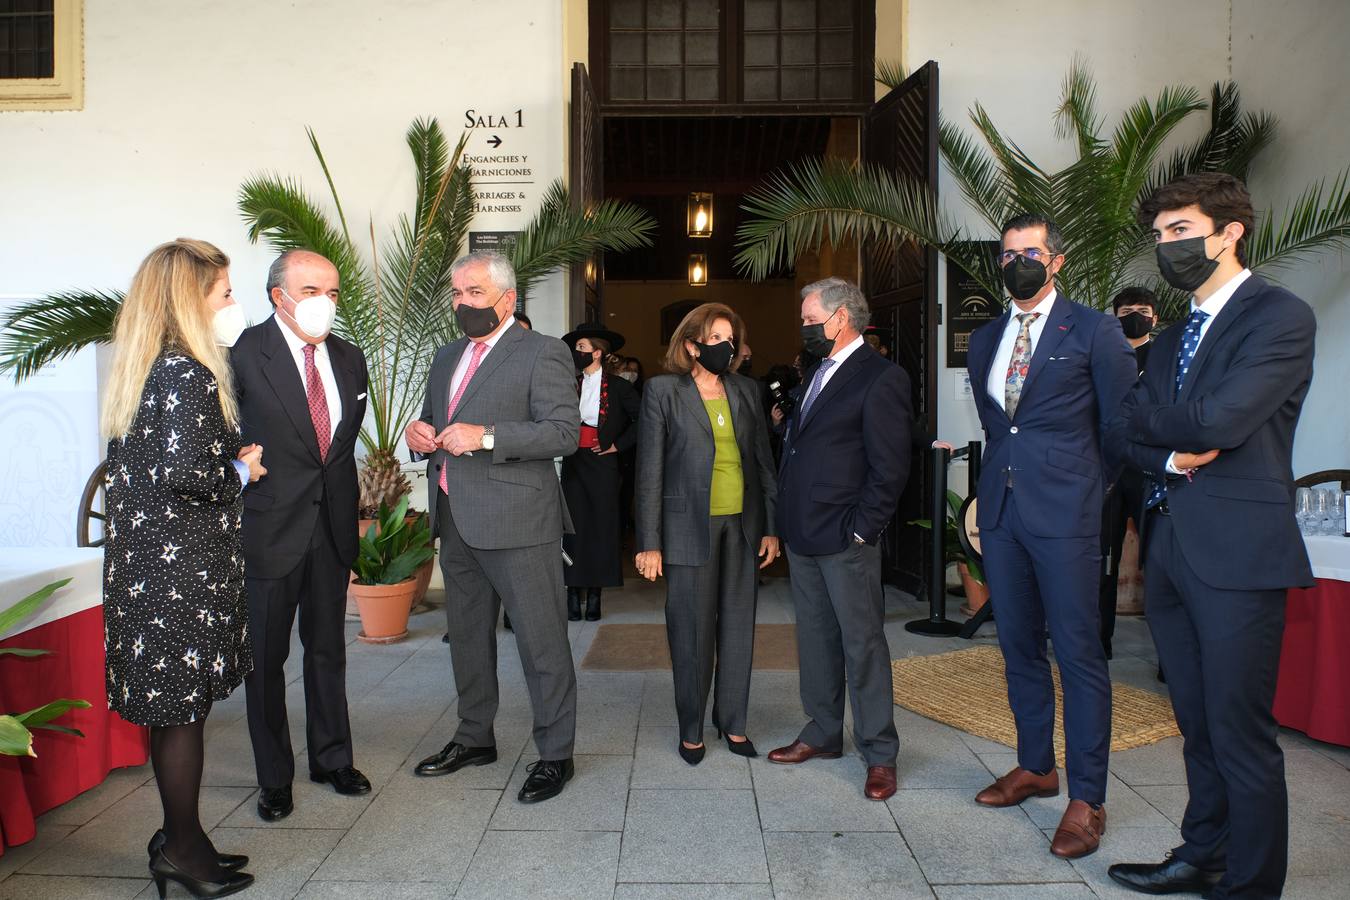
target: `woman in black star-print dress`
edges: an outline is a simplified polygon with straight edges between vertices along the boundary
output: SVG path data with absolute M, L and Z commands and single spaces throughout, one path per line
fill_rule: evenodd
M 243 314 L 230 295 L 227 257 L 209 243 L 180 239 L 155 249 L 143 262 L 121 307 L 115 328 L 113 369 L 103 404 L 103 432 L 110 436 L 107 453 L 104 588 L 108 704 L 126 720 L 150 727 L 151 756 L 164 810 L 164 827 L 149 842 L 150 868 L 163 897 L 165 881 L 177 881 L 195 895 L 222 896 L 248 887 L 253 876 L 238 871 L 247 858 L 219 855 L 201 827 L 197 809 L 204 752 L 204 723 L 213 703 L 228 697 L 252 669 L 240 534 L 242 489 L 262 475 L 261 446 L 242 447 L 226 350 L 243 328 Z

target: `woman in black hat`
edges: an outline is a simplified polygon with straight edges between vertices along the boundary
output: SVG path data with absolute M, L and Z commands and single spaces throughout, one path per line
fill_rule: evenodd
M 561 474 L 562 489 L 576 532 L 563 538 L 563 547 L 572 563 L 564 569 L 569 621 L 582 619 L 581 596 L 584 590 L 586 598 L 585 619 L 593 621 L 601 618 L 601 588 L 622 586 L 619 453 L 635 446 L 640 403 L 638 394 L 627 381 L 604 372 L 603 360 L 624 345 L 624 336 L 593 323 L 584 323 L 563 338 L 571 350 L 577 370 L 581 428 L 578 452 L 563 459 Z

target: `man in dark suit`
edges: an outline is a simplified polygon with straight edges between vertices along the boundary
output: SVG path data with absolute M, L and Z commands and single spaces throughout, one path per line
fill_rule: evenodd
M 1094 852 L 1105 826 L 1105 798 L 1110 735 L 1111 687 L 1099 627 L 1100 533 L 1105 483 L 1100 443 L 1103 427 L 1136 376 L 1135 361 L 1116 318 L 1079 305 L 1057 293 L 1054 277 L 1063 264 L 1063 239 L 1057 227 L 1043 216 L 1023 213 L 1003 225 L 1000 261 L 1005 285 L 1014 300 L 1007 313 L 971 334 L 968 358 L 971 384 L 986 441 L 978 488 L 978 519 L 985 570 L 995 603 L 998 639 L 1004 656 L 1009 698 L 1018 731 L 1018 766 L 976 796 L 981 805 L 1000 807 L 1019 804 L 1029 796 L 1055 796 L 1060 792 L 1053 745 L 1055 695 L 1045 646 L 1049 630 L 1063 687 L 1066 759 L 1070 801 L 1050 847 L 1057 856 L 1072 858 Z
M 515 274 L 507 258 L 492 252 L 474 252 L 454 262 L 451 272 L 454 315 L 465 336 L 439 349 L 431 367 L 422 416 L 408 425 L 404 437 L 413 452 L 428 455 L 429 507 L 433 534 L 441 539 L 441 565 L 447 589 L 446 612 L 460 723 L 446 747 L 415 766 L 419 776 L 444 776 L 468 765 L 487 765 L 497 760 L 493 724 L 498 706 L 496 623 L 500 605 L 509 613 L 534 714 L 534 738 L 540 754 L 518 795 L 521 802 L 537 802 L 558 795 L 572 776 L 577 686 L 565 620 L 560 540 L 571 529 L 553 460 L 577 452 L 580 429 L 574 365 L 565 343 L 516 325 L 512 312 L 516 302 Z
M 250 488 L 244 496 L 243 539 L 254 667 L 246 682 L 248 720 L 260 790 L 257 808 L 263 820 L 274 821 L 291 813 L 294 760 L 287 717 L 285 667 L 292 627 L 298 608 L 306 705 L 306 740 L 311 780 L 329 783 L 340 794 L 365 794 L 370 782 L 354 767 L 345 685 L 345 596 L 351 566 L 357 556 L 357 476 L 354 450 L 365 414 L 368 380 L 365 359 L 358 348 L 330 333 L 340 289 L 338 272 L 331 262 L 316 253 L 294 249 L 279 256 L 268 272 L 267 291 L 275 310 L 272 319 L 245 330 L 231 351 L 244 442 L 267 446 L 269 475 Z
M 909 473 L 912 403 L 908 375 L 869 347 L 862 336 L 871 316 L 867 301 L 857 286 L 841 278 L 828 278 L 803 288 L 802 330 L 805 349 L 820 361 L 805 379 L 806 391 L 785 423 L 777 513 L 779 535 L 787 546 L 798 636 L 801 700 L 809 720 L 793 744 L 769 752 L 770 762 L 795 765 L 815 757 L 838 758 L 842 749 L 845 684 L 849 692 L 856 744 L 869 769 L 863 793 L 870 799 L 883 801 L 895 793 L 898 739 L 894 722 L 890 654 L 884 632 L 884 609 L 878 540 L 894 514 Z
M 1185 176 L 1161 188 L 1140 207 L 1139 220 L 1156 235 L 1158 268 L 1170 285 L 1193 294 L 1190 317 L 1159 334 L 1148 367 L 1112 422 L 1109 448 L 1150 479 L 1140 516 L 1147 615 L 1184 743 L 1189 799 L 1181 827 L 1182 844 L 1160 864 L 1117 864 L 1108 871 L 1116 881 L 1146 893 L 1201 891 L 1214 898 L 1267 898 L 1281 895 L 1288 859 L 1288 801 L 1277 725 L 1272 710 L 1284 623 L 1286 588 L 1313 585 L 1312 571 L 1294 516 L 1291 459 L 1295 429 L 1312 374 L 1316 318 L 1307 303 L 1252 274 L 1245 266 L 1245 241 L 1255 222 L 1250 198 L 1241 181 L 1223 173 Z

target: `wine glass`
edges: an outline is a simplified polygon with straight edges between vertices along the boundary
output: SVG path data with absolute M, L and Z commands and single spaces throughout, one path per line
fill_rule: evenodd
M 1330 492 L 1326 489 L 1315 489 L 1312 526 L 1309 533 L 1316 535 L 1324 535 L 1329 533 L 1331 511 Z
M 1299 487 L 1296 492 L 1296 519 L 1300 532 L 1306 536 L 1312 533 L 1311 528 L 1313 504 L 1312 497 L 1313 489 L 1308 487 Z

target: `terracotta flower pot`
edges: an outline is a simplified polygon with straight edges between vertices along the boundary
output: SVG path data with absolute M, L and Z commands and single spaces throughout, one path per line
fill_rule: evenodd
M 407 638 L 407 626 L 412 595 L 416 587 L 416 578 L 410 578 L 393 585 L 362 585 L 353 581 L 349 586 L 349 595 L 354 595 L 358 606 L 363 629 L 357 636 L 359 640 L 368 643 L 391 643 Z
M 411 603 L 413 607 L 422 602 L 426 595 L 432 574 L 429 563 L 425 569 L 419 568 L 415 574 L 417 590 Z M 346 615 L 353 618 L 359 617 L 359 610 L 355 597 L 349 588 L 346 599 Z M 358 518 L 358 533 L 364 536 L 370 527 L 377 520 L 370 518 Z M 405 520 L 410 526 L 420 513 L 408 515 Z M 355 573 L 350 573 L 349 582 L 355 582 Z
M 957 562 L 957 568 L 965 591 L 966 603 L 962 606 L 961 611 L 968 616 L 972 616 L 976 613 L 989 601 L 990 591 L 988 585 L 976 581 L 965 562 Z
M 417 569 L 414 575 L 415 590 L 411 602 L 412 608 L 416 608 L 418 604 L 422 603 L 427 594 L 435 563 L 434 556 Z

